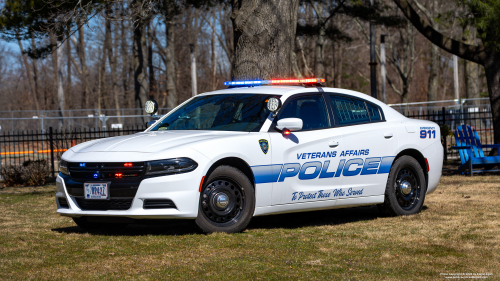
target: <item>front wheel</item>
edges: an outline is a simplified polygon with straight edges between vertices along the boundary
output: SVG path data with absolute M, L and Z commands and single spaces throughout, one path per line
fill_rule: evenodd
M 402 156 L 395 161 L 390 171 L 386 187 L 384 204 L 379 205 L 379 210 L 386 215 L 410 215 L 419 213 L 423 206 L 426 190 L 426 179 L 422 168 L 417 160 L 410 156 Z
M 210 174 L 201 190 L 198 216 L 195 221 L 197 226 L 205 233 L 221 232 L 232 233 L 243 231 L 249 223 L 253 215 L 255 207 L 255 192 L 252 184 L 246 175 L 239 170 L 231 166 L 219 166 Z

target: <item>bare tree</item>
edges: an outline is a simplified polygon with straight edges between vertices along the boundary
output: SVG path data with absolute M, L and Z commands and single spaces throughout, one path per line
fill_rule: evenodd
M 35 83 L 35 79 L 34 79 L 28 62 L 27 55 L 23 54 L 24 53 L 24 49 L 19 35 L 17 35 L 17 39 L 19 47 L 21 51 L 22 56 L 26 72 L 28 77 L 28 81 L 30 86 L 30 91 L 33 99 L 35 103 L 35 106 L 38 113 L 40 111 L 40 107 L 38 101 L 38 100 Z
M 134 60 L 134 67 L 135 101 L 135 106 L 138 108 L 142 108 L 144 105 L 148 97 L 149 88 L 148 83 L 148 62 L 147 60 L 148 56 L 147 51 L 146 34 L 146 30 L 147 22 L 143 20 L 139 20 L 137 27 L 134 30 L 134 50 L 133 54 Z
M 114 106 L 116 110 L 116 115 L 121 116 L 121 112 L 120 107 L 121 109 L 119 94 L 117 74 L 117 59 L 114 53 L 112 40 L 111 36 L 112 34 L 111 25 L 111 21 L 108 17 L 105 21 L 106 30 L 105 31 L 105 40 L 104 47 L 107 51 L 107 56 L 110 68 L 111 80 L 111 85 L 114 101 Z M 122 119 L 118 116 L 118 122 L 122 124 Z M 108 6 L 107 12 L 109 15 L 110 11 Z M 114 42 L 118 42 L 117 38 L 115 38 Z

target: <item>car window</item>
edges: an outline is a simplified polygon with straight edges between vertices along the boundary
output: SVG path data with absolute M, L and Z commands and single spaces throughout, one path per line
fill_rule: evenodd
M 370 118 L 368 114 L 367 109 L 364 102 L 359 100 L 343 97 L 332 95 L 330 95 L 332 106 L 339 123 L 342 125 L 366 123 L 370 122 Z
M 327 128 L 329 127 L 328 115 L 325 102 L 322 95 L 308 95 L 293 99 L 288 103 L 285 106 L 281 111 L 278 120 L 286 118 L 298 118 L 302 119 L 303 123 L 303 130 L 309 130 Z
M 381 121 L 382 119 L 379 109 L 379 108 L 371 104 L 367 103 L 366 103 L 368 110 L 369 118 L 370 116 L 371 121 Z
M 217 95 L 212 95 L 202 96 L 195 98 L 172 113 L 158 123 L 151 131 L 176 130 L 207 130 L 230 131 L 237 131 L 254 132 L 259 131 L 270 112 L 266 107 L 268 99 L 277 95 L 247 94 L 221 94 Z

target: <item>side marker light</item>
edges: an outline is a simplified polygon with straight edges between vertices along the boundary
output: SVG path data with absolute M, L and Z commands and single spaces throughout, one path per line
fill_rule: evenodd
M 201 191 L 204 181 L 205 176 L 203 176 L 201 180 L 199 188 L 199 192 L 201 193 Z
M 429 173 L 430 169 L 429 164 L 427 158 L 425 158 L 426 166 L 427 166 L 427 170 Z

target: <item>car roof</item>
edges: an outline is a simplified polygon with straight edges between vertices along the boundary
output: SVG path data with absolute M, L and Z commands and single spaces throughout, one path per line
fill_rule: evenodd
M 243 94 L 250 93 L 255 94 L 278 95 L 282 96 L 294 91 L 308 89 L 300 86 L 251 86 L 249 87 L 237 87 L 224 89 L 205 93 L 203 95 L 226 94 Z
M 274 85 L 264 86 L 236 87 L 204 93 L 200 95 L 234 94 L 257 94 L 276 95 L 280 95 L 282 102 L 292 95 L 301 93 L 320 92 L 319 87 L 290 86 L 282 85 L 277 86 Z M 321 87 L 324 92 L 348 95 L 366 100 L 377 105 L 383 109 L 386 120 L 391 119 L 407 119 L 405 117 L 395 110 L 384 103 L 366 94 L 350 90 L 337 88 Z

